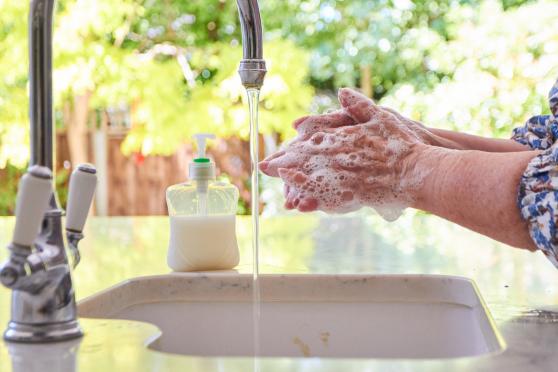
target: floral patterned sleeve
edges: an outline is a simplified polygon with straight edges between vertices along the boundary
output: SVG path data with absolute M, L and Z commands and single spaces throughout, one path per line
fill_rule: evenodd
M 522 217 L 528 222 L 530 235 L 537 246 L 558 269 L 558 80 L 549 92 L 550 115 L 535 116 L 529 119 L 524 126 L 514 129 L 512 139 L 533 149 L 543 150 L 540 154 L 531 160 L 521 178 L 518 196 L 518 204 Z

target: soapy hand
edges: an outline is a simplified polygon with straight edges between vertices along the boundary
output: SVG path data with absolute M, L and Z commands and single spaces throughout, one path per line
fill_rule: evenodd
M 414 167 L 420 147 L 429 143 L 430 135 L 426 128 L 391 111 L 376 105 L 368 98 L 351 89 L 345 88 L 339 91 L 339 100 L 343 109 L 333 113 L 302 118 L 294 122 L 298 135 L 284 150 L 274 154 L 260 163 L 260 169 L 267 175 L 281 177 L 285 184 L 286 208 L 310 211 L 318 209 L 329 212 L 348 212 L 366 205 L 375 208 L 388 219 L 395 219 L 404 207 L 412 203 L 417 185 L 425 176 Z

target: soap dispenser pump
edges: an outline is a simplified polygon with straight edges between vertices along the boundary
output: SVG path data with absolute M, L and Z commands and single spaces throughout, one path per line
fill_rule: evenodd
M 239 255 L 236 234 L 236 215 L 239 192 L 235 186 L 227 182 L 216 181 L 215 163 L 206 156 L 206 140 L 216 138 L 211 134 L 195 134 L 194 139 L 197 143 L 197 156 L 189 165 L 189 177 L 191 181 L 171 186 L 166 190 L 166 198 L 170 219 L 170 237 L 167 261 L 170 268 L 175 271 L 198 271 L 231 269 L 239 263 Z

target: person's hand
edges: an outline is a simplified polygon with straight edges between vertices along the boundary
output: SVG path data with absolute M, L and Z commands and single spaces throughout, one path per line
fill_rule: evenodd
M 344 110 L 332 114 L 302 118 L 294 123 L 299 135 L 286 149 L 271 156 L 260 164 L 260 169 L 267 175 L 281 177 L 285 184 L 286 208 L 310 211 L 318 209 L 330 212 L 345 212 L 357 209 L 363 205 L 373 206 L 377 209 L 401 208 L 409 205 L 414 196 L 414 184 L 420 181 L 421 175 L 416 173 L 414 165 L 419 147 L 425 146 L 425 141 L 415 129 L 392 113 L 374 104 L 371 100 L 352 90 L 347 88 L 339 90 L 339 98 Z
M 294 139 L 293 143 L 300 140 L 304 140 L 317 131 L 324 128 L 333 128 L 351 125 L 367 121 L 370 114 L 370 110 L 379 110 L 389 112 L 406 125 L 425 143 L 433 146 L 449 148 L 459 148 L 458 144 L 452 141 L 435 134 L 420 122 L 407 118 L 391 108 L 376 105 L 371 99 L 354 90 L 347 88 L 339 89 L 338 97 L 341 105 L 341 109 L 328 114 L 318 115 L 311 115 L 299 118 L 292 124 L 298 133 L 298 137 Z M 350 107 L 351 113 L 346 110 Z
M 397 111 L 387 107 L 375 105 L 371 99 L 352 89 L 344 88 L 339 91 L 339 100 L 342 106 L 351 116 L 355 117 L 358 122 L 365 122 L 374 110 L 379 110 L 390 113 L 396 117 L 400 122 L 404 124 L 420 138 L 423 143 L 433 146 L 454 149 L 461 148 L 455 142 L 442 137 L 434 133 L 423 124 L 419 122 L 406 117 L 402 115 Z

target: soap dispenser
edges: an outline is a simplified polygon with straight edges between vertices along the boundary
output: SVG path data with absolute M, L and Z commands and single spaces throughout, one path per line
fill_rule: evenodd
M 189 165 L 189 177 L 191 181 L 171 186 L 166 190 L 166 198 L 170 220 L 170 237 L 167 261 L 170 268 L 175 271 L 194 271 L 231 269 L 239 264 L 239 254 L 236 236 L 236 215 L 239 192 L 235 186 L 229 183 L 216 181 L 215 172 L 215 163 L 210 159 L 206 157 L 206 140 L 216 138 L 211 134 L 195 134 L 194 138 L 197 143 L 198 154 Z

